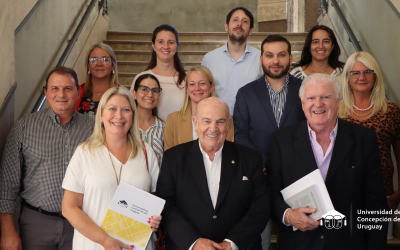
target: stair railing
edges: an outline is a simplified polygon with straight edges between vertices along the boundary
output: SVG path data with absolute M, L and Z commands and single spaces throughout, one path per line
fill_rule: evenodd
M 79 36 L 89 17 L 98 0 L 92 0 L 89 5 L 77 27 L 72 37 L 69 41 L 67 46 L 64 51 L 61 57 L 56 66 L 63 66 L 65 63 L 75 44 Z M 42 90 L 41 94 L 33 108 L 31 112 L 32 113 L 40 111 L 46 99 L 46 97 L 43 91 Z M 103 6 L 107 6 L 107 0 L 104 0 L 103 2 L 102 0 Z
M 362 51 L 363 51 L 351 28 L 343 14 L 343 13 L 341 10 L 341 9 L 336 0 L 330 0 L 332 5 L 336 11 L 338 16 L 342 23 L 346 31 L 349 36 L 350 40 L 352 43 L 354 47 L 357 52 Z

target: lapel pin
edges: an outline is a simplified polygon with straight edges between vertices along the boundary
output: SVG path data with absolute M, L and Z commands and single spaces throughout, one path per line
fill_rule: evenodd
M 355 167 L 356 166 L 352 166 L 353 170 Z
M 232 160 L 232 164 L 236 163 L 234 162 L 236 161 Z

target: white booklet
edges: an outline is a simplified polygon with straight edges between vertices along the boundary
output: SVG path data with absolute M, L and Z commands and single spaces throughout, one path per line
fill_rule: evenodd
M 320 171 L 321 170 L 317 169 L 302 178 L 298 180 L 281 191 L 283 197 L 285 201 L 291 208 L 295 209 L 301 207 L 310 207 L 315 208 L 318 210 L 309 216 L 311 219 L 317 220 L 321 219 L 323 215 L 330 211 L 334 210 L 334 208 L 331 200 Z
M 135 250 L 144 250 L 146 247 L 152 234 L 149 223 L 148 222 L 150 217 L 154 215 L 160 215 L 166 201 L 147 192 L 123 182 L 120 182 L 112 200 L 106 215 L 102 223 L 101 228 L 112 237 L 117 239 L 126 244 L 133 245 Z

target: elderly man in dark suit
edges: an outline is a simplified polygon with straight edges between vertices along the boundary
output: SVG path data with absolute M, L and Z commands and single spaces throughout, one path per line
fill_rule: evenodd
M 374 131 L 359 125 L 338 120 L 337 115 L 339 104 L 340 89 L 335 82 L 335 78 L 324 74 L 314 74 L 303 80 L 299 94 L 302 100 L 302 107 L 307 120 L 297 125 L 277 131 L 272 135 L 267 166 L 267 175 L 268 183 L 271 189 L 271 216 L 280 223 L 280 231 L 278 242 L 280 249 L 334 250 L 341 249 L 385 249 L 387 228 L 387 222 L 371 222 L 366 224 L 381 225 L 381 229 L 366 230 L 360 229 L 361 219 L 366 217 L 357 213 L 358 210 L 379 211 L 387 210 L 388 206 L 384 192 L 377 139 Z M 311 172 L 318 168 L 320 170 L 335 210 L 344 215 L 349 223 L 338 229 L 329 229 L 320 225 L 319 221 L 311 219 L 307 215 L 315 212 L 315 208 L 303 207 L 292 209 L 285 203 L 280 191 Z M 376 214 L 373 218 L 382 218 L 382 214 Z M 292 226 L 300 230 L 293 231 Z
M 261 154 L 254 150 L 225 140 L 227 135 L 229 121 L 230 117 L 228 107 L 224 102 L 214 96 L 200 102 L 193 118 L 194 125 L 199 139 L 172 148 L 166 151 L 164 155 L 156 192 L 158 196 L 166 200 L 166 204 L 163 213 L 163 225 L 167 232 L 166 249 L 234 249 L 256 249 L 261 250 L 261 240 L 260 235 L 268 220 L 269 214 L 269 192 L 262 171 L 263 166 Z

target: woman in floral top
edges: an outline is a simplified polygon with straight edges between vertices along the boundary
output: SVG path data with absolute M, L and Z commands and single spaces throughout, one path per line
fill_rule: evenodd
M 118 73 L 116 57 L 111 47 L 103 43 L 92 45 L 87 55 L 86 68 L 86 83 L 80 84 L 80 98 L 77 103 L 76 108 L 78 112 L 86 115 L 94 119 L 97 111 L 98 104 L 103 94 L 110 88 L 114 86 L 118 86 Z
M 388 197 L 389 208 L 393 210 L 397 209 L 400 201 L 400 190 L 394 191 L 393 183 L 394 165 L 391 156 L 391 147 L 393 147 L 394 155 L 396 159 L 397 177 L 400 182 L 400 109 L 398 105 L 386 99 L 384 85 L 380 68 L 378 64 L 371 54 L 364 52 L 357 52 L 350 56 L 344 68 L 342 76 L 342 89 L 343 99 L 340 104 L 339 111 L 339 117 L 344 120 L 351 122 L 360 124 L 376 131 L 379 146 L 385 193 Z M 388 234 L 389 239 L 392 234 Z

